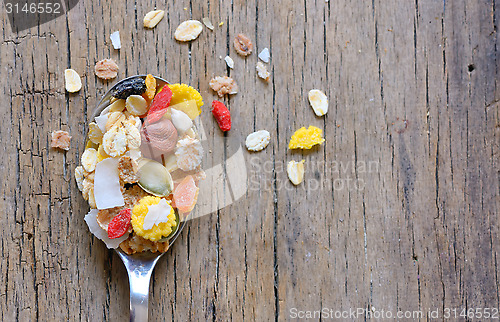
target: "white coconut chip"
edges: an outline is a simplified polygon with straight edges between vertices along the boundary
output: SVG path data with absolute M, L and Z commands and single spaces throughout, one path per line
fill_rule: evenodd
M 147 230 L 151 229 L 155 225 L 168 222 L 168 216 L 170 213 L 172 208 L 166 201 L 165 199 L 161 199 L 159 203 L 155 205 L 148 206 L 148 211 L 144 219 L 143 230 Z
M 115 49 L 121 49 L 121 42 L 120 38 L 119 31 L 114 31 L 110 36 L 111 41 L 114 48 Z
M 108 249 L 116 249 L 119 245 L 122 242 L 128 238 L 129 234 L 127 232 L 121 237 L 113 239 L 110 239 L 106 230 L 102 229 L 98 223 L 96 218 L 98 213 L 98 209 L 91 209 L 89 213 L 84 217 L 85 222 L 86 222 L 91 233 L 99 239 L 103 241 L 106 245 Z
M 270 57 L 269 49 L 268 48 L 264 48 L 259 54 L 258 56 L 263 62 L 268 63 L 269 63 Z
M 205 17 L 201 19 L 203 20 L 202 21 L 207 28 L 213 31 L 214 30 L 214 26 L 213 25 L 209 19 L 210 18 Z
M 230 56 L 226 56 L 224 59 L 228 67 L 232 69 L 234 68 L 234 62 L 232 58 Z
M 95 121 L 97 125 L 103 134 L 104 133 L 106 132 L 106 122 L 107 124 L 109 114 L 103 114 L 105 115 L 100 115 L 95 118 Z
M 171 108 L 171 119 L 173 124 L 179 133 L 182 134 L 190 129 L 193 125 L 193 123 L 190 117 L 185 113 L 181 111 Z
M 119 158 L 107 158 L 97 163 L 95 170 L 94 187 L 94 193 L 97 209 L 106 209 L 124 205 L 124 199 L 120 187 L 121 188 L 118 167 Z

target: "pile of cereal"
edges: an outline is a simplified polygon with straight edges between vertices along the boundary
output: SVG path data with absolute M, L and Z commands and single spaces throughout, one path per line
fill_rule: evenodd
M 203 151 L 199 136 L 192 121 L 200 115 L 203 101 L 198 91 L 185 84 L 158 84 L 157 79 L 150 74 L 145 77 L 135 77 L 124 80 L 116 86 L 108 105 L 89 125 L 88 139 L 85 150 L 81 157 L 81 164 L 75 170 L 75 178 L 85 200 L 89 202 L 91 210 L 84 218 L 91 232 L 105 243 L 108 248 L 120 248 L 128 254 L 145 251 L 164 252 L 168 249 L 168 241 L 176 232 L 196 204 L 198 195 L 198 179 L 204 176 L 201 167 Z

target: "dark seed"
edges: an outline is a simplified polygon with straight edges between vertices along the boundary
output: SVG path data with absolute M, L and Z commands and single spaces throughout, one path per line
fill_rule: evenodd
M 128 96 L 133 95 L 139 95 L 143 94 L 146 90 L 146 87 L 145 80 L 141 78 L 136 78 L 129 80 L 122 83 L 117 86 L 113 94 L 113 97 L 120 99 L 126 99 Z

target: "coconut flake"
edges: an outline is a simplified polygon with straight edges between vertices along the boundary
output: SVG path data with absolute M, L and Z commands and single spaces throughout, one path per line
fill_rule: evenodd
M 166 223 L 168 220 L 168 216 L 172 210 L 171 206 L 167 203 L 165 199 L 161 199 L 159 203 L 155 205 L 148 206 L 148 211 L 144 219 L 143 229 L 146 230 L 153 228 L 153 226 L 162 223 Z
M 98 209 L 91 209 L 89 213 L 84 217 L 85 222 L 86 222 L 91 233 L 99 239 L 103 241 L 106 245 L 108 249 L 116 249 L 120 243 L 127 239 L 129 235 L 128 232 L 121 237 L 113 239 L 108 238 L 107 231 L 101 228 L 97 221 Z
M 228 56 L 226 56 L 225 59 L 224 59 L 228 67 L 232 69 L 234 68 L 234 62 L 232 58 Z
M 213 31 L 214 30 L 214 26 L 213 25 L 209 19 L 210 18 L 205 17 L 201 19 L 203 20 L 202 21 L 207 28 Z
M 263 62 L 268 63 L 269 63 L 270 55 L 269 50 L 268 48 L 264 48 L 259 54 L 258 56 Z
M 115 49 L 121 49 L 121 42 L 120 38 L 119 31 L 114 31 L 110 36 L 111 41 L 114 48 Z
M 106 132 L 106 122 L 107 124 L 109 114 L 102 114 L 104 115 L 100 115 L 95 118 L 95 121 L 97 125 L 103 134 L 104 133 Z
M 121 188 L 118 169 L 118 164 L 119 160 L 116 158 L 107 158 L 97 163 L 95 171 L 94 186 L 94 193 L 97 209 L 106 209 L 124 205 L 124 199 L 120 188 Z
M 181 111 L 171 108 L 171 116 L 172 122 L 175 127 L 180 134 L 181 134 L 185 132 L 190 129 L 193 125 L 193 123 L 190 117 L 185 113 Z

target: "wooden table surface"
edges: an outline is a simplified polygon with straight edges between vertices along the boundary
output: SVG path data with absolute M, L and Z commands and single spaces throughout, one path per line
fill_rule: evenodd
M 103 82 L 93 75 L 96 61 L 112 57 L 120 67 L 118 79 L 137 74 L 150 73 L 199 88 L 206 103 L 201 117 L 207 136 L 207 161 L 224 165 L 230 146 L 244 145 L 246 135 L 261 128 L 271 132 L 271 142 L 264 151 L 250 154 L 243 148 L 244 162 L 239 169 L 247 175 L 244 195 L 226 207 L 192 220 L 154 272 L 150 303 L 150 320 L 286 321 L 314 310 L 392 312 L 424 311 L 437 310 L 441 321 L 446 309 L 498 309 L 499 305 L 499 122 L 499 2 L 495 0 L 464 1 L 400 0 L 346 1 L 239 0 L 229 1 L 81 1 L 65 15 L 45 24 L 17 33 L 12 32 L 3 6 L 0 54 L 2 106 L 0 163 L 2 201 L 0 318 L 5 321 L 127 320 L 128 316 L 128 283 L 125 270 L 116 254 L 90 235 L 83 219 L 89 208 L 75 185 L 74 170 L 79 161 L 90 116 L 98 98 L 117 81 Z M 233 129 L 224 137 L 210 114 L 210 103 L 216 97 L 207 84 L 214 75 L 229 75 L 239 83 L 240 93 L 224 100 L 232 112 Z M 286 146 L 293 131 L 307 125 L 322 127 L 327 142 L 308 152 L 290 152 Z M 172 34 L 181 21 L 207 17 L 216 25 L 214 32 L 205 29 L 198 39 L 186 45 L 175 41 Z M 327 93 L 331 107 L 326 117 L 316 117 L 307 102 L 307 92 L 315 87 Z M 284 169 L 288 161 L 306 159 L 305 183 L 293 188 Z M 254 41 L 254 53 L 245 60 L 235 54 L 231 39 L 242 31 Z M 74 136 L 67 154 L 50 149 L 50 131 L 64 129 Z M 269 85 L 256 78 L 257 53 L 267 46 L 271 53 Z M 78 94 L 67 94 L 64 89 L 64 69 L 71 67 L 81 74 L 84 86 Z M 142 28 L 142 17 L 156 6 L 167 11 L 164 18 L 153 31 Z M 118 29 L 121 35 L 122 50 L 112 49 L 109 35 Z M 235 60 L 234 70 L 228 70 L 223 59 L 228 54 Z

